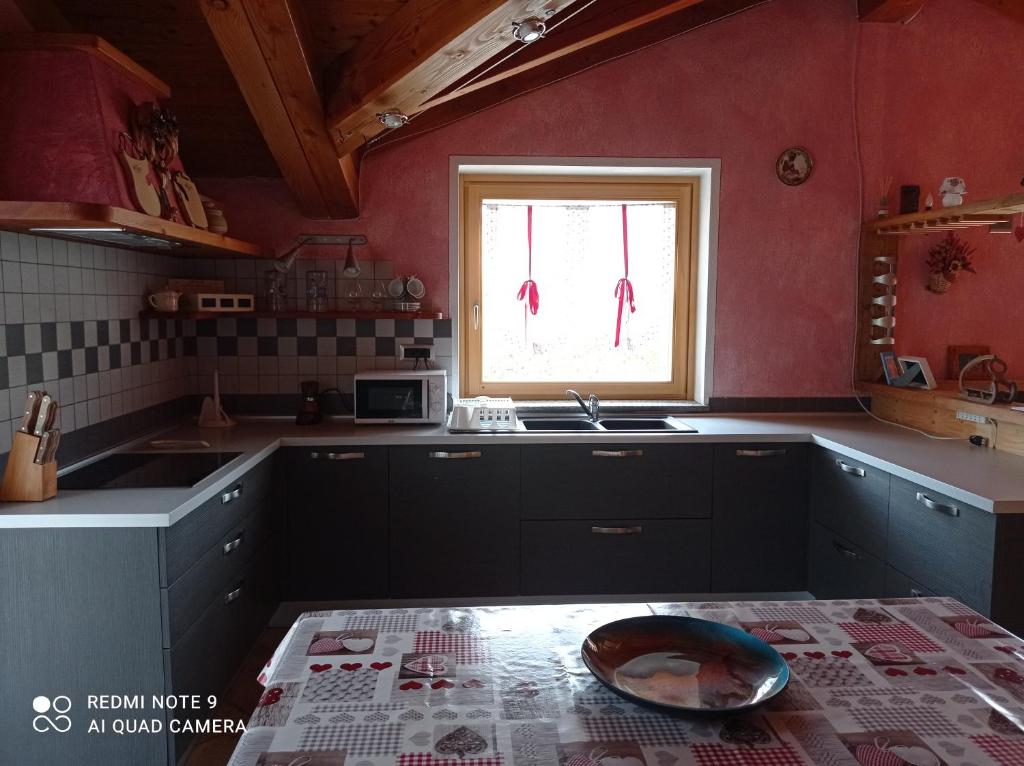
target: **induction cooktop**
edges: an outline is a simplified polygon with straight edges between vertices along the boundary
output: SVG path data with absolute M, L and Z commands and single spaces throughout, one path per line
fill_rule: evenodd
M 58 489 L 106 489 L 127 488 L 192 487 L 240 455 L 240 452 L 138 453 L 125 452 L 113 454 L 58 477 Z

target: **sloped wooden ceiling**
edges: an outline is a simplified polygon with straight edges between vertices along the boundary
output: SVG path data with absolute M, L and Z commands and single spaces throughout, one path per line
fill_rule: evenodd
M 182 155 L 194 176 L 283 176 L 303 213 L 311 217 L 349 217 L 358 213 L 358 163 L 366 146 L 404 140 L 600 64 L 772 0 L 127 0 L 114 4 L 80 0 L 13 0 L 32 9 L 42 23 L 102 36 L 169 84 L 182 128 Z M 862 21 L 905 22 L 921 10 L 928 0 L 858 0 Z M 529 46 L 512 37 L 515 22 L 533 15 L 546 20 L 548 34 Z M 1022 21 L 1024 0 L 976 0 Z M 387 132 L 378 120 L 379 113 L 397 109 L 412 118 L 406 126 Z

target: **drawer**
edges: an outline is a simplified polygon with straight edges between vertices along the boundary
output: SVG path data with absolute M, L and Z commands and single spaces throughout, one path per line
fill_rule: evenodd
M 888 563 L 938 595 L 951 596 L 987 615 L 990 609 L 995 545 L 996 516 L 905 480 L 893 477 L 889 521 Z
M 243 571 L 241 576 L 221 591 L 200 617 L 167 652 L 171 694 L 221 695 L 235 674 L 278 604 L 276 573 L 277 569 L 272 560 L 272 546 L 265 545 Z M 193 736 L 181 734 L 174 737 L 177 759 L 183 754 Z M 182 715 L 193 715 L 187 709 Z
M 812 467 L 811 494 L 811 516 L 817 521 L 880 559 L 885 557 L 890 475 L 884 471 L 831 451 L 819 449 L 815 451 Z
M 818 599 L 863 598 L 875 598 L 884 596 L 885 565 L 881 561 L 855 544 L 817 523 L 812 523 L 809 557 L 809 568 L 810 592 Z
M 800 444 L 733 444 L 715 446 L 712 563 L 712 592 L 774 592 L 806 590 L 808 502 L 808 447 Z
M 391 598 L 424 598 L 516 595 L 520 582 L 520 448 L 507 446 L 453 445 L 424 447 L 392 447 L 389 452 L 390 466 L 388 560 Z M 379 577 L 380 567 L 374 568 L 369 577 Z
M 523 521 L 522 526 L 523 566 L 522 589 L 523 595 L 568 595 L 583 594 L 708 592 L 710 585 L 711 522 L 704 520 L 621 519 L 603 519 L 547 521 Z
M 885 597 L 890 598 L 914 598 L 937 595 L 936 594 L 892 567 L 887 565 L 885 573 Z
M 585 445 L 527 445 L 522 450 L 523 480 L 523 517 L 535 519 L 602 519 L 707 518 L 711 517 L 713 448 L 709 446 L 681 445 Z
M 268 458 L 253 468 L 240 478 L 221 487 L 215 495 L 175 524 L 164 530 L 165 585 L 170 585 L 211 548 L 214 544 L 247 516 L 268 493 L 272 479 L 272 459 Z
M 243 569 L 266 540 L 272 536 L 273 518 L 269 499 L 264 499 L 251 514 L 227 533 L 164 592 L 167 603 L 167 613 L 165 646 L 173 645 L 195 621 L 221 590 L 240 577 Z

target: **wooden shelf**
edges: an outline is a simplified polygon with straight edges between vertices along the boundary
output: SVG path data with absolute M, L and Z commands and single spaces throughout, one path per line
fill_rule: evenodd
M 308 311 L 287 311 L 273 312 L 265 311 L 243 312 L 161 312 L 145 310 L 140 313 L 140 317 L 146 319 L 152 318 L 196 320 L 228 318 L 269 318 L 350 319 L 391 319 L 395 320 L 408 319 L 424 319 L 437 320 L 445 318 L 441 312 L 420 311 L 415 312 L 379 311 L 353 311 L 335 310 L 318 312 Z
M 929 390 L 910 387 L 897 387 L 875 382 L 859 382 L 856 387 L 859 392 L 875 397 L 884 397 L 911 406 L 927 406 L 939 411 L 950 412 L 962 411 L 1010 424 L 1024 426 L 1024 412 L 1015 410 L 1008 404 L 987 404 L 961 398 L 959 394 L 959 382 L 952 380 L 937 381 L 937 388 Z M 965 428 L 969 428 L 972 424 L 966 421 Z
M 0 201 L 0 228 L 39 235 L 178 256 L 252 258 L 273 258 L 275 253 L 258 245 L 119 207 L 90 203 L 60 202 Z M 102 232 L 101 229 L 118 229 L 131 234 L 138 234 L 161 241 L 118 241 L 118 232 Z
M 912 235 L 979 227 L 1007 226 L 1015 214 L 1024 212 L 1024 192 L 1000 198 L 970 203 L 951 208 L 940 208 L 922 212 L 868 221 L 861 226 L 864 231 L 887 235 Z M 1010 233 L 1010 228 L 1004 228 L 1005 233 Z

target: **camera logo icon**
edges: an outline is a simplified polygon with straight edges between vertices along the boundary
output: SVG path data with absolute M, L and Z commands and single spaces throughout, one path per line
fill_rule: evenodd
M 50 732 L 65 733 L 71 730 L 72 723 L 70 718 L 67 714 L 73 706 L 69 697 L 62 695 L 56 696 L 51 701 L 50 697 L 39 695 L 32 700 L 32 708 L 38 714 L 33 718 L 32 725 L 34 730 L 39 733 L 46 733 Z

